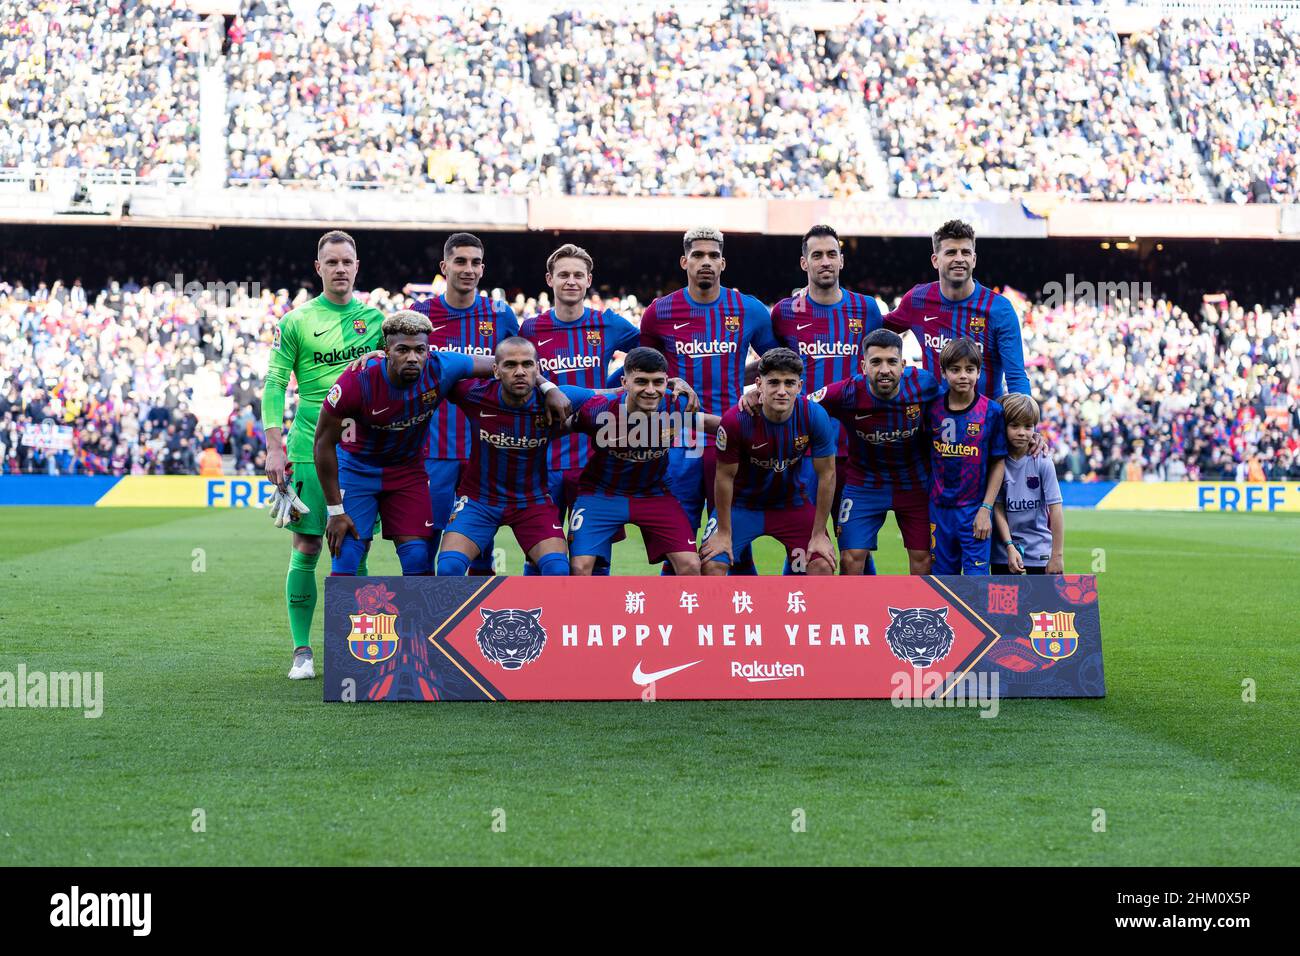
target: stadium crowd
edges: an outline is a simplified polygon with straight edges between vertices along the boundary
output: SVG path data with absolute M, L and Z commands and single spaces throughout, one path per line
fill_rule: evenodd
M 165 0 L 111 0 L 101 3 L 60 0 L 0 0 L 0 167 L 107 169 L 131 172 L 148 179 L 193 175 L 198 162 L 198 34 L 194 15 Z
M 1171 101 L 1182 124 L 1199 144 L 1217 184 L 1229 201 L 1295 202 L 1300 200 L 1300 93 L 1294 79 L 1300 72 L 1300 37 L 1273 21 L 1246 32 L 1235 28 L 1231 21 L 1187 20 L 1163 24 L 1159 35 L 1160 55 L 1169 79 Z
M 182 295 L 164 285 L 142 288 L 131 281 L 89 293 L 79 283 L 25 286 L 0 282 L 0 460 L 6 473 L 99 474 L 219 474 L 223 466 L 245 476 L 262 473 L 266 441 L 260 425 L 260 394 L 272 335 L 280 317 L 312 294 L 255 288 Z M 1300 479 L 1300 299 L 1286 308 L 1246 308 L 1236 302 L 1210 303 L 1196 316 L 1163 299 L 1091 305 L 1028 306 L 1022 325 L 1033 393 L 1043 401 L 1043 428 L 1053 447 L 1059 474 L 1065 480 Z M 387 312 L 403 307 L 417 294 L 439 294 L 441 279 L 428 289 L 373 291 L 365 298 Z M 590 300 L 639 322 L 643 303 L 629 297 Z M 518 316 L 534 314 L 551 306 L 545 293 L 511 301 Z

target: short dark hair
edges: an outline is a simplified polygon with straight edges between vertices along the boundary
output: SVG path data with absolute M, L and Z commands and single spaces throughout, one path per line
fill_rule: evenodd
M 897 333 L 885 328 L 878 328 L 863 338 L 861 345 L 861 354 L 865 358 L 867 351 L 870 347 L 892 348 L 902 352 L 903 344 L 901 337 Z
M 656 349 L 649 347 L 635 347 L 627 353 L 624 360 L 623 369 L 625 375 L 631 372 L 655 373 L 668 371 L 668 366 L 665 356 Z
M 813 225 L 802 237 L 802 254 L 807 256 L 809 241 L 814 238 L 827 237 L 834 239 L 839 246 L 841 241 L 836 231 L 828 225 L 822 224 Z
M 942 242 L 946 240 L 970 240 L 973 246 L 975 242 L 975 233 L 972 226 L 961 220 L 948 220 L 933 234 L 932 241 L 933 252 L 938 253 Z
M 941 369 L 946 369 L 960 361 L 970 361 L 978 368 L 982 368 L 982 354 L 978 345 L 971 337 L 962 337 L 953 340 L 943 347 L 939 355 Z
M 537 350 L 535 344 L 528 339 L 519 335 L 512 335 L 504 338 L 498 342 L 494 350 L 494 357 L 498 354 L 503 347 L 527 347 L 531 349 L 536 356 Z
M 443 257 L 444 261 L 450 258 L 454 249 L 458 247 L 475 247 L 482 253 L 484 249 L 482 241 L 474 235 L 466 232 L 458 232 L 450 235 L 444 244 Z
M 802 378 L 804 371 L 804 364 L 801 358 L 792 350 L 782 347 L 778 347 L 767 350 L 760 358 L 757 371 L 760 378 L 773 372 L 793 372 Z
M 357 246 L 353 237 L 349 234 L 341 230 L 331 230 L 323 234 L 318 241 L 317 248 L 317 259 L 319 259 L 320 254 L 325 245 L 332 243 L 346 243 L 351 245 L 356 256 L 357 252 Z

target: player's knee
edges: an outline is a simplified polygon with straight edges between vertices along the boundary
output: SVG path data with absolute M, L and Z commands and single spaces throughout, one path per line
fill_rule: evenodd
M 679 555 L 670 558 L 677 575 L 692 575 L 697 576 L 701 574 L 701 567 L 698 555 L 692 552 L 684 552 Z
M 710 560 L 702 563 L 701 568 L 701 573 L 705 576 L 725 576 L 729 573 L 730 569 L 729 565 L 724 562 Z
M 571 559 L 570 566 L 570 573 L 574 576 L 592 576 L 596 564 L 596 560 L 594 556 L 576 556 Z
M 563 552 L 555 552 L 540 556 L 536 562 L 542 576 L 569 576 L 569 562 Z
M 814 576 L 819 576 L 830 575 L 834 573 L 834 568 L 826 559 L 819 555 L 815 555 L 812 559 L 807 562 L 806 569 L 806 574 Z
M 396 545 L 396 549 L 403 576 L 425 575 L 429 573 L 430 567 L 430 558 L 427 540 L 417 539 Z
M 294 533 L 292 548 L 294 552 L 306 555 L 319 555 L 322 550 L 322 537 L 314 535 L 306 535 Z
M 355 576 L 358 572 L 359 566 L 366 552 L 366 543 L 350 536 L 345 536 L 342 542 L 338 556 L 333 559 L 332 566 L 332 574 Z
M 310 553 L 301 551 L 295 549 L 291 551 L 289 566 L 291 570 L 300 571 L 314 571 L 318 564 L 321 552 L 318 550 Z
M 437 576 L 465 576 L 470 567 L 470 559 L 460 552 L 443 550 L 438 557 L 436 571 Z
M 857 575 L 862 573 L 864 564 L 864 554 L 859 551 L 849 550 L 841 551 L 841 571 L 842 575 Z

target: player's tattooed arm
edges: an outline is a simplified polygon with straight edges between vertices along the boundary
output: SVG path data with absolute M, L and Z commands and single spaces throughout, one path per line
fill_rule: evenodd
M 328 404 L 322 404 L 314 438 L 313 456 L 316 463 L 317 475 L 328 511 L 336 510 L 343 504 L 338 475 L 337 445 L 343 436 L 345 422 L 328 409 Z M 329 515 L 326 528 L 326 539 L 331 556 L 338 557 L 344 537 L 349 533 L 355 538 L 359 538 L 356 528 L 346 513 Z
M 570 400 L 561 388 L 548 380 L 540 378 L 540 373 L 537 384 L 543 394 L 550 425 L 561 425 L 567 422 L 575 412 Z
M 669 378 L 667 382 L 668 397 L 671 402 L 676 396 L 683 396 L 686 400 L 685 412 L 689 414 L 699 410 L 699 402 L 697 394 L 687 382 L 680 378 Z

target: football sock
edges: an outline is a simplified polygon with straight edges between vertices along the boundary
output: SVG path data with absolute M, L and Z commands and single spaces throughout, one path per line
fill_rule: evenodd
M 427 574 L 429 569 L 429 555 L 426 540 L 420 539 L 395 545 L 403 576 L 413 576 Z
M 291 634 L 295 647 L 309 646 L 312 622 L 318 595 L 315 569 L 321 553 L 308 554 L 292 549 L 286 581 L 286 601 Z
M 338 557 L 333 559 L 331 576 L 353 576 L 357 575 L 359 567 L 366 555 L 367 542 L 363 542 L 348 535 L 343 538 Z
M 569 576 L 569 563 L 566 555 L 560 551 L 541 556 L 537 563 L 542 576 Z
M 869 551 L 864 565 L 863 574 L 866 575 L 874 575 L 877 573 L 872 552 Z
M 359 576 L 368 576 L 367 557 L 368 559 L 368 549 L 362 553 L 362 554 L 355 573 Z
M 537 565 L 525 557 L 524 572 L 524 576 L 538 576 L 541 572 L 538 570 Z
M 453 551 L 446 551 L 439 554 L 437 561 L 437 576 L 465 576 L 471 565 L 470 559 L 461 553 Z
M 481 554 L 468 564 L 470 576 L 492 576 L 496 573 L 493 564 L 493 558 L 491 552 Z

